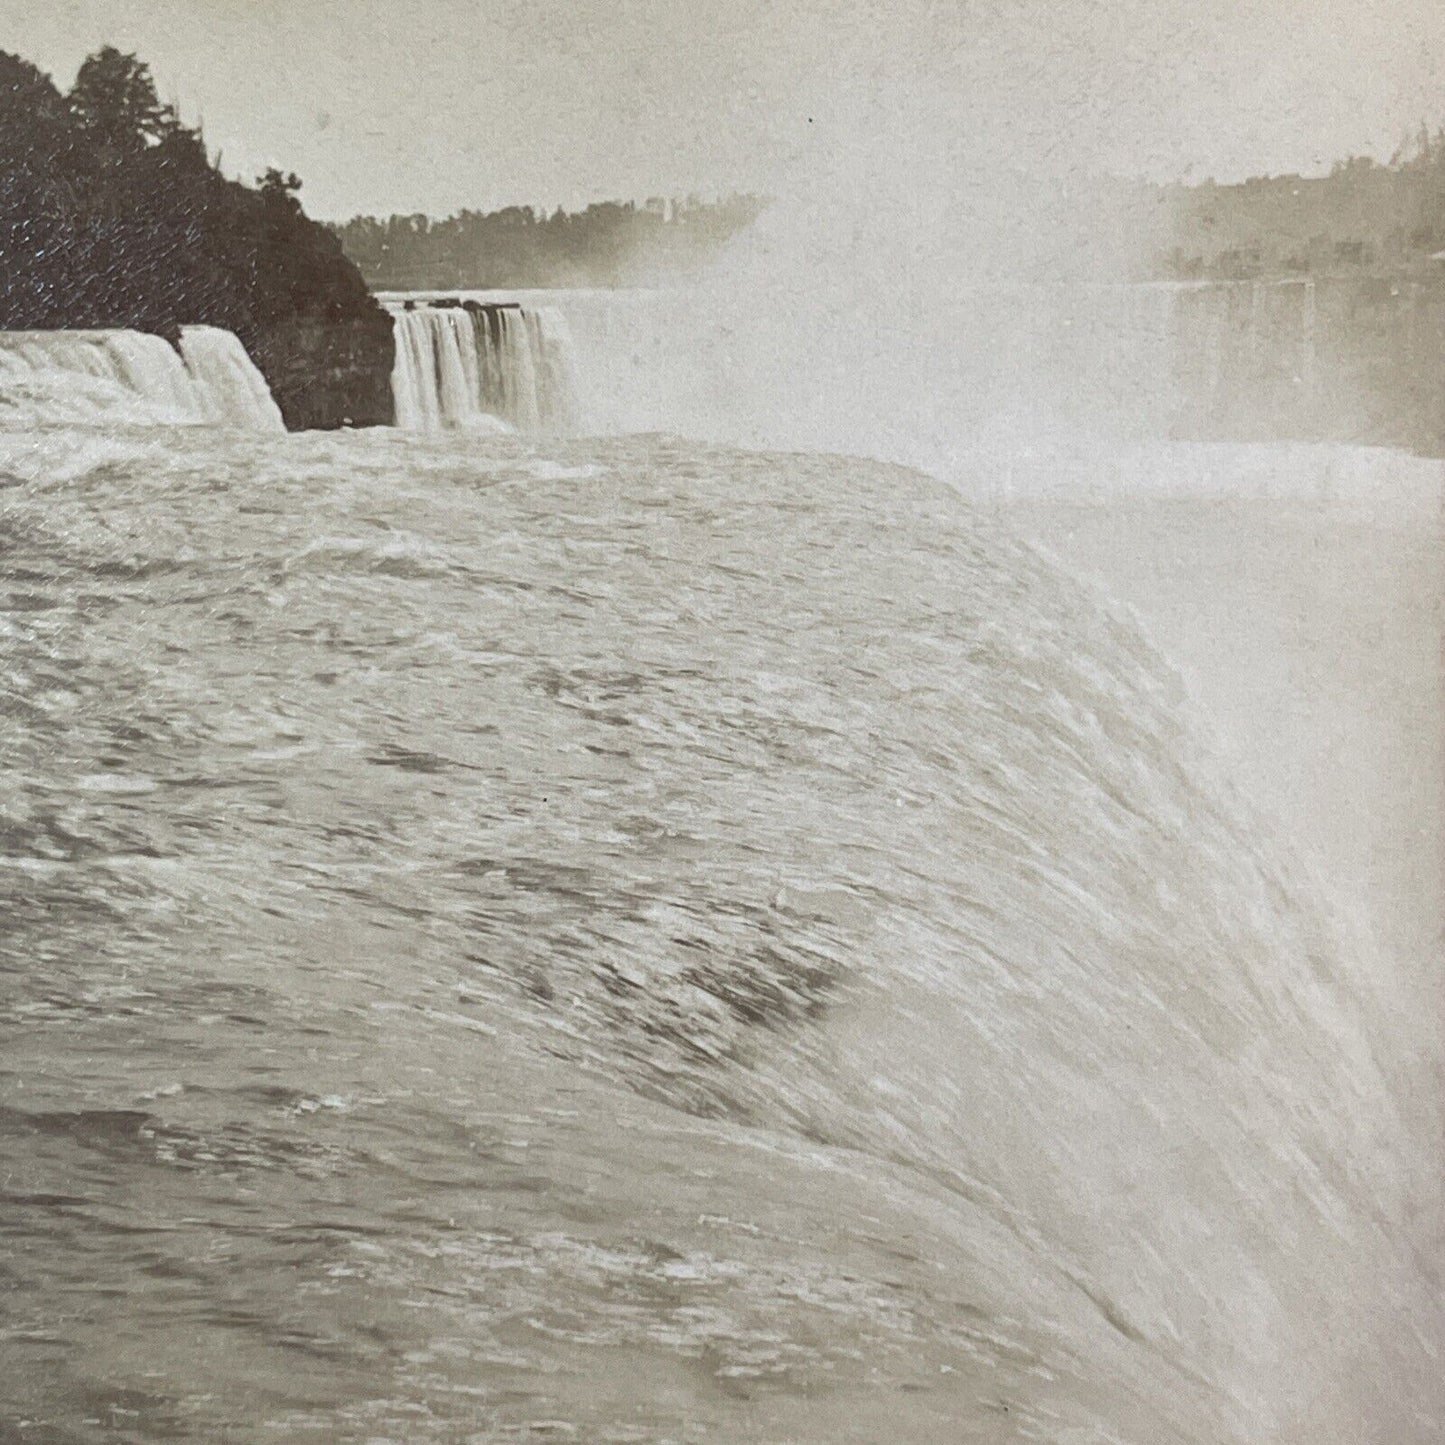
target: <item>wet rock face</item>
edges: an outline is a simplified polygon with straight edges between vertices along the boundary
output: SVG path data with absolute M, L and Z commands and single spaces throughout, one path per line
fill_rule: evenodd
M 267 381 L 289 430 L 391 425 L 395 416 L 390 380 L 394 357 L 391 321 L 383 312 L 377 321 L 370 318 L 327 322 L 304 317 L 276 323 L 259 331 L 251 354 Z

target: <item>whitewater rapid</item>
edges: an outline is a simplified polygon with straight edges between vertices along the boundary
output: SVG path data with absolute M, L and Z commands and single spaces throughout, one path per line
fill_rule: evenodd
M 1424 1442 L 1438 1435 L 1440 1321 L 1427 1149 L 1404 1099 L 1428 1040 L 1379 1006 L 1379 968 L 1230 785 L 1176 677 L 1133 623 L 1012 534 L 1004 517 L 897 467 L 649 439 L 563 442 L 395 431 L 266 437 L 207 430 L 2 436 L 5 615 L 0 1073 L 9 1328 L 0 1414 L 70 1440 L 489 1437 L 673 1439 Z
M 285 430 L 281 415 L 259 371 L 233 333 L 207 325 L 182 327 L 179 351 L 159 336 L 127 330 L 0 332 L 0 426 L 11 430 L 40 425 L 110 427 L 213 424 L 260 432 Z

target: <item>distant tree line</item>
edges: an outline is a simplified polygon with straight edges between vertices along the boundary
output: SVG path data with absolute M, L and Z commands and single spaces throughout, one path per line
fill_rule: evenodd
M 332 232 L 303 215 L 297 177 L 270 170 L 252 187 L 227 179 L 209 158 L 202 136 L 159 99 L 147 65 L 108 46 L 85 60 L 68 95 L 25 59 L 0 51 L 0 328 L 131 327 L 174 337 L 183 324 L 211 324 L 231 329 L 252 351 L 265 328 L 301 318 L 322 322 L 364 320 L 384 329 L 387 320 Z
M 1337 161 L 1327 176 L 1282 175 L 1253 178 L 1239 184 L 1152 188 L 1143 205 L 1165 219 L 1169 230 L 1158 238 L 1155 270 L 1174 277 L 1226 279 L 1265 275 L 1323 275 L 1362 271 L 1393 274 L 1440 269 L 1445 244 L 1445 127 L 1433 131 L 1423 124 L 1385 164 L 1363 155 Z
M 354 218 L 334 228 L 345 250 L 374 289 L 502 289 L 563 286 L 618 286 L 696 270 L 718 255 L 727 242 L 751 225 L 765 207 L 763 198 L 739 194 L 712 203 L 696 199 L 592 204 L 580 212 L 513 207 L 487 213 L 469 210 L 439 221 L 420 214 Z

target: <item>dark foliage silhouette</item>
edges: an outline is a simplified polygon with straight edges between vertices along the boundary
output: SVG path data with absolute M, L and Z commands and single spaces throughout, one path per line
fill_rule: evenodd
M 0 52 L 0 327 L 15 329 L 128 327 L 175 338 L 184 324 L 209 324 L 234 331 L 266 375 L 290 425 L 322 425 L 389 420 L 390 322 L 332 232 L 308 218 L 298 202 L 299 179 L 272 170 L 253 188 L 226 178 L 209 159 L 203 139 L 160 102 L 147 65 L 108 46 L 85 61 L 68 97 L 27 60 Z

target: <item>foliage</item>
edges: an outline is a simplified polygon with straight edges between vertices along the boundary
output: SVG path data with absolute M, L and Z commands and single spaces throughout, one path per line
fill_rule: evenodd
M 120 153 L 158 143 L 180 126 L 172 107 L 160 104 L 148 65 L 108 45 L 84 60 L 68 100 L 77 125 L 93 140 L 112 147 Z
M 757 218 L 765 204 L 757 197 L 742 194 L 709 204 L 693 198 L 678 202 L 598 203 L 576 213 L 512 207 L 487 214 L 469 210 L 436 222 L 423 215 L 355 218 L 336 228 L 345 250 L 371 284 L 382 289 L 471 288 L 480 289 L 540 286 L 612 286 L 700 267 Z
M 254 189 L 227 178 L 210 162 L 202 137 L 159 100 L 148 66 L 136 58 L 107 47 L 86 60 L 68 97 L 24 59 L 0 52 L 0 328 L 129 327 L 172 336 L 185 324 L 211 324 L 233 330 L 255 355 L 267 329 L 291 320 L 366 322 L 390 348 L 389 321 L 330 231 L 306 218 L 297 196 L 299 179 L 269 170 Z
M 1160 273 L 1177 278 L 1250 278 L 1264 276 L 1320 276 L 1366 272 L 1378 275 L 1437 274 L 1445 244 L 1445 128 L 1431 129 L 1423 124 L 1403 141 L 1387 164 L 1368 156 L 1353 155 L 1334 162 L 1327 175 L 1258 176 L 1234 185 L 1160 187 L 1149 195 L 1151 209 L 1172 218 L 1172 231 L 1156 256 Z

